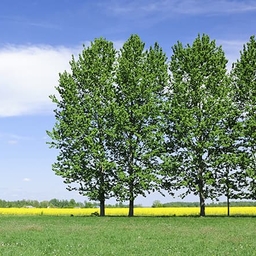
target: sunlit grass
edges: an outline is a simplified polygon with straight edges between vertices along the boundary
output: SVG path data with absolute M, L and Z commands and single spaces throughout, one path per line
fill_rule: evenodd
M 86 216 L 95 215 L 99 214 L 99 208 L 75 208 L 71 209 L 55 208 L 0 208 L 0 214 L 5 215 L 41 215 L 62 216 L 66 216 L 70 215 L 77 216 Z M 199 214 L 199 207 L 164 207 L 162 208 L 134 208 L 134 216 L 195 216 Z M 241 215 L 256 216 L 256 207 L 230 207 L 230 215 Z M 206 215 L 217 216 L 223 216 L 227 215 L 227 207 L 206 207 Z M 128 208 L 106 208 L 106 216 L 127 216 L 128 212 Z
M 82 256 L 106 256 L 110 255 L 121 256 L 154 256 L 158 255 L 175 256 L 211 256 L 232 255 L 251 256 L 255 255 L 256 249 L 255 237 L 256 237 L 256 217 L 208 217 L 204 218 L 192 217 L 137 217 L 133 218 L 123 217 L 107 217 L 103 218 L 93 217 L 86 217 L 23 215 L 0 215 L 0 256 L 19 256 L 23 255 L 30 256 L 54 255 L 63 256 L 69 255 Z M 127 213 L 128 209 L 123 209 Z

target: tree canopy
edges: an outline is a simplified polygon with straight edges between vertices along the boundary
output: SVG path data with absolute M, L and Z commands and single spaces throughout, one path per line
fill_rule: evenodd
M 242 125 L 242 128 L 240 130 L 243 151 L 247 153 L 247 158 L 243 167 L 246 171 L 249 184 L 249 193 L 247 197 L 250 199 L 256 199 L 256 43 L 255 36 L 251 36 L 249 42 L 243 46 L 243 49 L 240 53 L 240 58 L 233 66 L 231 74 L 233 79 L 235 96 L 235 101 L 240 114 L 239 117 L 239 121 Z
M 149 192 L 158 188 L 159 180 L 157 173 L 159 162 L 159 149 L 157 146 L 163 137 L 162 133 L 158 126 L 158 122 L 161 118 L 160 114 L 161 110 L 161 98 L 168 80 L 167 58 L 157 43 L 148 50 L 144 50 L 144 44 L 137 35 L 132 35 L 123 46 L 120 51 L 117 61 L 116 86 L 116 107 L 114 123 L 116 128 L 115 133 L 115 140 L 113 150 L 114 159 L 118 167 L 118 171 L 119 181 L 116 196 L 122 200 L 129 200 L 129 216 L 133 216 L 134 200 L 139 194 L 145 196 L 145 192 Z
M 216 46 L 215 41 L 210 39 L 207 35 L 199 35 L 195 40 L 192 45 L 184 45 L 180 42 L 173 46 L 173 55 L 171 56 L 170 67 L 171 77 L 169 93 L 169 112 L 167 111 L 166 119 L 169 124 L 169 129 L 165 132 L 168 140 L 167 153 L 171 154 L 176 164 L 174 173 L 170 171 L 171 177 L 175 174 L 178 178 L 175 185 L 178 189 L 182 188 L 186 189 L 182 196 L 192 193 L 199 196 L 200 202 L 200 215 L 205 215 L 205 200 L 208 198 L 213 199 L 217 197 L 216 188 L 218 173 L 219 171 L 216 162 L 222 153 L 221 149 L 229 135 L 225 130 L 223 123 L 226 119 L 232 102 L 229 96 L 230 89 L 226 66 L 227 60 L 221 47 Z
M 56 95 L 49 96 L 57 107 L 54 111 L 56 122 L 52 130 L 47 132 L 51 140 L 49 146 L 58 150 L 57 160 L 53 165 L 53 171 L 64 179 L 68 189 L 77 191 L 91 200 L 100 201 L 100 215 L 105 216 L 105 200 L 114 197 L 120 202 L 129 201 L 129 216 L 134 216 L 134 201 L 138 196 L 157 191 L 167 190 L 172 196 L 176 190 L 182 189 L 181 198 L 191 193 L 199 196 L 200 215 L 205 216 L 205 199 L 215 200 L 224 195 L 229 205 L 229 199 L 244 198 L 255 199 L 256 191 L 256 142 L 256 78 L 256 43 L 254 35 L 244 47 L 239 60 L 233 66 L 230 73 L 227 69 L 227 60 L 221 46 L 204 34 L 196 37 L 192 44 L 183 45 L 179 40 L 172 48 L 173 52 L 168 63 L 166 55 L 157 42 L 148 49 L 138 35 L 131 35 L 119 51 L 114 48 L 113 43 L 103 38 L 95 39 L 90 46 L 84 48 L 77 61 L 73 55 L 70 64 L 71 72 L 65 71 L 59 75 L 59 84 L 56 88 Z
M 67 187 L 72 190 L 77 190 L 82 194 L 87 196 L 92 200 L 96 200 L 100 201 L 101 215 L 104 215 L 104 201 L 113 195 L 112 189 L 115 181 L 115 164 L 110 157 L 107 142 L 109 144 L 113 135 L 113 128 L 108 120 L 110 120 L 113 112 L 112 102 L 114 98 L 113 93 L 113 74 L 115 67 L 115 60 L 116 52 L 112 43 L 104 39 L 100 38 L 95 40 L 91 45 L 83 50 L 77 61 L 73 56 L 70 63 L 71 69 L 71 73 L 64 72 L 60 75 L 59 84 L 56 88 L 58 95 L 52 95 L 51 98 L 58 108 L 55 111 L 56 123 L 52 132 L 47 132 L 53 141 L 49 144 L 59 150 L 59 155 L 56 163 L 52 166 L 55 173 L 63 177 L 66 184 L 72 184 Z

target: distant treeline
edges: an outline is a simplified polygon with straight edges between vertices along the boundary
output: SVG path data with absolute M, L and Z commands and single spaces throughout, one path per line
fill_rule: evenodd
M 153 208 L 162 207 L 198 207 L 200 206 L 199 202 L 175 202 L 161 203 L 161 202 L 157 200 L 155 201 L 154 201 L 152 206 Z M 235 207 L 242 206 L 256 206 L 256 202 L 254 201 L 231 201 L 230 204 L 230 206 L 237 206 Z M 207 206 L 214 207 L 221 207 L 221 206 L 225 207 L 227 206 L 227 202 L 213 202 L 215 203 L 210 203 L 206 204 Z
M 25 207 L 27 208 L 31 207 L 40 208 L 92 208 L 98 208 L 100 203 L 96 202 L 88 201 L 80 202 L 76 202 L 75 199 L 65 200 L 61 200 L 54 198 L 55 199 L 41 201 L 41 202 L 37 200 L 28 200 L 22 199 L 24 200 L 11 201 L 1 200 L 0 198 L 0 208 L 14 208 L 12 207 L 21 208 Z M 130 206 L 128 205 L 120 202 L 113 205 L 111 204 L 106 204 L 107 209 L 108 208 L 127 208 Z M 136 205 L 133 207 L 143 207 L 140 205 Z
M 1 200 L 0 198 L 0 208 L 8 208 L 15 207 L 19 208 L 26 207 L 45 208 L 49 207 L 52 208 L 73 208 L 77 207 L 82 208 L 95 208 L 99 205 L 95 202 L 89 202 L 85 201 L 84 203 L 80 202 L 76 202 L 74 199 L 68 200 L 60 200 L 55 198 L 48 201 L 46 200 L 40 202 L 36 200 L 23 200 L 11 201 Z
M 40 202 L 36 200 L 27 200 L 23 199 L 23 200 L 12 201 L 0 200 L 0 208 L 14 208 L 12 207 L 20 208 L 27 207 L 27 208 L 31 207 L 40 208 L 78 208 L 98 208 L 100 203 L 96 202 L 87 201 L 81 202 L 77 202 L 73 199 L 69 200 L 60 200 L 55 198 L 48 201 L 46 200 Z M 198 202 L 174 202 L 162 203 L 158 200 L 155 200 L 152 205 L 153 208 L 162 207 L 198 207 L 200 206 Z M 231 201 L 229 206 L 256 206 L 256 201 Z M 114 204 L 106 204 L 106 208 L 127 208 L 130 206 L 121 202 Z M 215 202 L 207 204 L 207 206 L 215 207 L 220 206 L 226 207 L 227 203 L 225 202 Z M 138 204 L 133 207 L 143 207 L 142 205 Z

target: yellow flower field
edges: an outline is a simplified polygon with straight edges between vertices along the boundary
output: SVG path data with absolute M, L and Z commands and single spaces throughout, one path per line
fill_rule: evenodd
M 99 213 L 99 208 L 76 208 L 72 209 L 48 208 L 0 208 L 0 215 L 45 215 L 60 216 L 64 215 L 69 216 L 71 215 L 76 216 L 88 216 Z M 199 215 L 199 207 L 164 207 L 162 208 L 134 208 L 134 216 L 184 216 Z M 256 207 L 230 207 L 230 215 L 243 215 L 256 216 Z M 106 208 L 106 215 L 111 216 L 128 216 L 128 208 Z M 206 215 L 227 215 L 227 207 L 206 207 Z

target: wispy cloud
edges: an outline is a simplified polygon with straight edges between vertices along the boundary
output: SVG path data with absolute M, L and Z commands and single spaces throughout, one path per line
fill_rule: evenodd
M 252 1 L 228 0 L 214 0 L 216 1 L 208 0 L 161 0 L 157 1 L 149 0 L 138 0 L 127 1 L 126 3 L 115 0 L 110 3 L 106 4 L 107 9 L 112 13 L 116 15 L 126 15 L 126 13 L 129 18 L 130 15 L 135 16 L 145 16 L 155 14 L 161 14 L 168 15 L 169 18 L 176 14 L 196 15 L 203 14 L 227 14 L 247 12 L 256 11 L 256 2 L 251 0 Z
M 1 141 L 5 141 L 7 144 L 11 145 L 15 145 L 19 143 L 21 141 L 26 141 L 34 139 L 33 137 L 25 136 L 23 136 L 15 134 L 3 132 L 0 131 L 0 139 Z
M 60 30 L 61 28 L 60 26 L 54 23 L 48 22 L 44 20 L 45 21 L 39 21 L 29 20 L 28 18 L 21 16 L 14 16 L 0 15 L 0 21 L 5 22 L 17 24 L 21 25 L 38 27 L 47 29 L 51 29 Z
M 173 7 L 174 12 L 185 14 L 197 15 L 200 14 L 225 14 L 240 13 L 247 12 L 256 11 L 256 5 L 255 1 L 242 1 L 238 0 L 234 1 L 226 0 L 214 0 L 216 1 L 208 0 L 191 0 L 185 1 L 187 0 L 183 0 L 179 1 L 176 1 L 176 2 Z M 164 1 L 167 2 L 171 2 L 169 1 Z
M 7 144 L 8 143 L 10 145 L 14 145 L 18 143 L 18 141 L 16 140 L 8 140 Z
M 32 180 L 29 178 L 24 178 L 23 181 L 26 182 L 30 182 Z
M 49 29 L 53 29 L 60 30 L 61 28 L 60 26 L 55 24 L 44 22 L 33 22 L 27 21 L 23 23 L 30 26 L 32 26 L 42 28 Z

